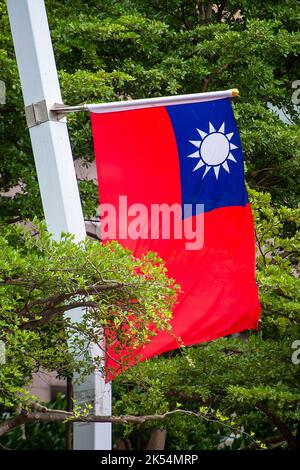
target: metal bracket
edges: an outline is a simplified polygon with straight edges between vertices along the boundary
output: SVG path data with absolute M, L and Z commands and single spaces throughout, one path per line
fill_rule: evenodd
M 65 116 L 59 113 L 53 112 L 47 105 L 46 101 L 43 100 L 36 103 L 32 103 L 32 104 L 25 107 L 25 111 L 27 126 L 29 128 L 39 125 L 48 121 L 58 121 Z M 63 107 L 63 104 L 54 104 L 59 107 L 59 106 Z

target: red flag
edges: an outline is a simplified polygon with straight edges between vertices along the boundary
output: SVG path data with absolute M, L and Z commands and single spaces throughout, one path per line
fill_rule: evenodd
M 137 257 L 148 251 L 154 251 L 165 260 L 169 275 L 181 285 L 182 293 L 173 313 L 172 326 L 173 335 L 166 332 L 160 333 L 142 350 L 139 361 L 178 347 L 176 337 L 180 337 L 185 345 L 192 345 L 245 330 L 257 328 L 260 311 L 257 287 L 255 280 L 255 246 L 253 220 L 245 186 L 242 149 L 229 98 L 206 102 L 96 114 L 91 114 L 101 204 L 111 204 L 116 210 L 116 225 L 113 229 L 104 219 L 101 230 L 103 239 L 114 239 L 133 251 Z M 111 378 L 119 372 L 111 358 L 107 364 L 116 370 L 110 373 Z M 115 356 L 112 349 L 110 355 Z

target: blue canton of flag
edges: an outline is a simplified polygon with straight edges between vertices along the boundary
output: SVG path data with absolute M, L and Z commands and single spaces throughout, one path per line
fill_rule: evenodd
M 173 127 L 179 155 L 182 204 L 192 204 L 194 216 L 197 208 L 207 212 L 217 208 L 228 206 L 246 206 L 248 198 L 244 180 L 244 169 L 242 148 L 237 127 L 229 99 L 223 99 L 192 104 L 167 106 L 166 108 Z

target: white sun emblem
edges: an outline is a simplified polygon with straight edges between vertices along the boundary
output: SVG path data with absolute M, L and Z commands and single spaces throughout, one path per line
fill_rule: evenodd
M 193 170 L 194 172 L 205 165 L 205 169 L 202 178 L 206 176 L 210 169 L 213 167 L 216 179 L 218 178 L 221 165 L 223 169 L 229 173 L 230 171 L 227 161 L 228 160 L 238 163 L 230 151 L 239 148 L 230 142 L 230 141 L 234 133 L 225 134 L 225 123 L 222 124 L 218 131 L 216 131 L 213 125 L 209 122 L 209 134 L 197 128 L 197 130 L 202 140 L 198 141 L 188 141 L 199 149 L 187 157 L 192 158 L 198 158 L 199 161 Z

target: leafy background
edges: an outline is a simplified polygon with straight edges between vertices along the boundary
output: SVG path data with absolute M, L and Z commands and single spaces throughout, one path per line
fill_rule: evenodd
M 299 34 L 300 4 L 291 0 L 267 1 L 233 0 L 212 2 L 195 0 L 143 0 L 88 0 L 46 0 L 47 9 L 64 102 L 74 105 L 86 102 L 97 102 L 216 90 L 236 87 L 240 88 L 240 98 L 235 100 L 234 109 L 243 145 L 247 179 L 255 220 L 257 247 L 257 278 L 262 306 L 262 315 L 259 331 L 245 334 L 241 337 L 227 338 L 161 356 L 124 372 L 114 383 L 114 413 L 148 414 L 183 408 L 196 412 L 201 408 L 208 420 L 177 415 L 168 419 L 163 426 L 166 431 L 166 449 L 216 449 L 231 433 L 235 436 L 228 448 L 300 448 L 299 366 L 291 362 L 292 342 L 300 338 L 299 317 L 299 181 L 300 157 L 299 106 L 292 104 L 293 82 L 300 78 Z M 8 227 L 26 219 L 42 219 L 43 215 L 31 148 L 25 122 L 21 91 L 4 0 L 0 0 L 0 79 L 5 81 L 7 92 L 6 105 L 0 105 L 0 206 L 2 235 L 9 240 L 2 248 L 4 257 L 10 252 L 10 270 L 20 269 L 19 234 Z M 40 353 L 29 368 L 24 368 L 20 353 L 10 377 L 0 374 L 2 389 L 14 393 L 12 413 L 21 405 L 17 398 L 33 372 L 42 368 L 57 370 L 57 361 L 43 361 Z M 93 159 L 89 117 L 81 113 L 70 116 L 68 120 L 74 159 L 80 158 L 88 165 Z M 146 425 L 115 427 L 115 444 L 135 448 L 145 447 L 156 425 Z M 97 204 L 97 189 L 93 182 L 80 182 L 81 195 L 86 218 L 94 216 Z M 40 447 L 44 445 L 31 426 L 26 442 L 20 443 L 20 429 L 2 439 L 2 444 L 9 447 Z M 49 340 L 43 342 L 43 350 L 60 358 L 67 345 L 54 342 L 60 332 L 51 326 Z M 6 311 L 13 311 L 20 291 L 6 289 Z M 24 347 L 32 332 L 18 334 L 13 348 Z M 43 270 L 53 269 L 53 261 L 41 250 Z M 22 189 L 13 197 L 7 197 L 4 193 L 17 185 Z M 288 125 L 272 110 L 271 105 L 288 116 Z M 65 446 L 59 430 L 60 444 L 49 438 L 49 447 Z M 91 273 L 87 270 L 82 274 L 88 279 Z M 32 243 L 31 251 L 38 250 L 36 244 Z

